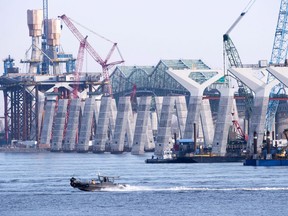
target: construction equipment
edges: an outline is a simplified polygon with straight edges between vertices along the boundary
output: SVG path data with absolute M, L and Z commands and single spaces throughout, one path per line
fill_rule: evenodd
M 286 59 L 287 55 L 288 45 L 288 22 L 287 18 L 288 14 L 288 0 L 281 0 L 281 3 L 278 18 L 277 26 L 276 28 L 274 41 L 272 51 L 270 62 L 270 64 L 277 64 L 284 63 Z
M 43 15 L 44 33 L 42 35 L 42 52 L 46 55 L 43 55 L 43 58 L 41 72 L 43 74 L 48 74 L 49 72 L 49 63 L 50 65 L 49 58 L 47 56 L 47 49 L 48 49 L 47 45 L 48 31 L 48 0 L 43 0 Z
M 104 92 L 103 90 L 104 95 L 108 95 L 112 96 L 112 89 L 109 76 L 109 69 L 115 65 L 123 63 L 124 61 L 121 55 L 117 46 L 117 43 L 113 43 L 113 45 L 105 59 L 103 60 L 100 56 L 90 44 L 86 39 L 86 43 L 85 47 L 88 52 L 95 61 L 101 65 L 102 69 L 103 77 L 105 85 L 104 86 Z M 85 38 L 75 26 L 72 22 L 70 18 L 68 18 L 65 14 L 59 17 L 64 21 L 66 25 L 74 35 L 80 42 L 85 40 Z M 121 58 L 121 60 L 108 63 L 108 62 L 112 55 L 116 48 Z
M 272 51 L 270 62 L 270 64 L 278 65 L 281 64 L 287 64 L 286 59 L 287 58 L 288 44 L 288 0 L 281 0 L 280 8 L 278 18 L 274 41 Z M 271 130 L 273 120 L 277 111 L 278 106 L 279 104 L 279 100 L 273 100 L 269 102 L 268 109 L 266 116 L 266 124 L 265 126 L 267 130 Z M 273 97 L 273 95 L 277 95 L 281 94 L 284 89 L 284 88 L 283 84 L 279 83 L 278 85 L 273 88 L 271 93 Z M 268 74 L 267 84 L 268 83 L 275 78 L 270 74 Z
M 75 73 L 75 80 L 73 88 L 73 98 L 78 98 L 79 84 L 79 73 L 83 72 L 82 71 L 83 62 L 84 58 L 84 52 L 86 45 L 87 40 L 87 36 L 83 39 L 84 40 L 80 42 L 80 46 L 78 52 L 76 64 L 75 70 L 74 75 Z
M 241 127 L 237 119 L 235 119 L 235 115 L 234 114 L 236 113 L 232 112 L 232 114 L 231 112 L 232 116 L 233 130 L 235 131 L 237 135 L 236 139 L 238 140 L 245 141 L 247 142 L 248 140 L 248 135 L 244 133 L 244 132 Z
M 230 33 L 240 21 L 249 10 L 253 4 L 254 4 L 255 0 L 251 0 L 244 10 L 232 25 L 228 30 L 223 36 L 224 48 L 224 56 L 226 53 L 226 57 L 227 55 L 229 61 L 230 67 L 243 67 L 239 54 L 232 40 L 231 41 Z M 224 65 L 225 67 L 225 64 Z
M 229 34 L 231 33 L 231 32 L 249 10 L 255 2 L 255 0 L 251 0 L 240 15 L 228 30 L 223 36 L 224 52 L 224 69 L 225 71 L 226 64 L 225 60 L 227 55 L 229 66 L 230 67 L 243 67 L 241 59 L 239 54 Z M 251 114 L 253 101 L 252 92 L 247 86 L 243 85 L 243 84 L 240 80 L 236 78 L 236 79 L 238 86 L 238 91 L 240 96 L 245 96 L 245 100 L 246 114 L 247 118 L 249 118 Z

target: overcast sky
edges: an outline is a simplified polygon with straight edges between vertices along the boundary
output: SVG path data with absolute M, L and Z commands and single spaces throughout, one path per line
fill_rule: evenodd
M 212 68 L 217 69 L 223 68 L 223 49 L 222 36 L 239 16 L 250 0 L 139 0 L 60 0 L 49 0 L 49 18 L 56 18 L 60 15 L 65 14 L 82 25 L 104 36 L 117 43 L 127 66 L 134 65 L 156 65 L 160 59 L 201 59 Z M 238 50 L 243 63 L 256 63 L 261 59 L 270 60 L 281 0 L 257 0 L 250 10 L 230 34 L 233 41 Z M 42 9 L 43 4 L 42 0 L 1 0 L 0 14 L 1 20 L 0 60 L 5 58 L 10 54 L 15 60 L 16 66 L 23 70 L 19 62 L 21 59 L 25 59 L 25 53 L 31 45 L 31 39 L 28 34 L 27 19 L 27 9 Z M 61 38 L 62 46 L 65 52 L 77 55 L 79 43 L 64 23 Z M 80 32 L 84 35 L 88 35 L 88 39 L 100 56 L 105 57 L 112 44 L 96 36 L 79 26 Z M 88 57 L 84 66 L 89 72 L 94 70 L 93 61 Z M 0 66 L 3 72 L 3 61 Z

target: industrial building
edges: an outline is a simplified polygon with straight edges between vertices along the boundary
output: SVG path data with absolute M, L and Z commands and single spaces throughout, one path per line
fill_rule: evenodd
M 253 132 L 258 132 L 259 149 L 267 131 L 273 131 L 274 140 L 285 142 L 283 132 L 287 125 L 287 93 L 286 95 L 288 67 L 282 60 L 268 62 L 262 60 L 252 66 L 243 64 L 229 35 L 231 28 L 224 36 L 224 42 L 229 63 L 226 71 L 215 70 L 207 65 L 200 59 L 161 59 L 157 65 L 145 66 L 126 66 L 118 65 L 124 62 L 122 56 L 118 61 L 109 62 L 111 55 L 118 46 L 115 42 L 106 58 L 102 59 L 68 17 L 64 14 L 56 19 L 47 19 L 44 5 L 43 10 L 27 10 L 28 31 L 32 41 L 30 58 L 20 62 L 29 65 L 29 73 L 20 73 L 13 60 L 9 55 L 4 61 L 4 75 L 0 77 L 0 83 L 4 96 L 4 139 L 8 145 L 13 140 L 36 141 L 38 149 L 48 149 L 52 151 L 101 153 L 105 152 L 118 153 L 128 151 L 134 154 L 142 154 L 147 151 L 153 151 L 159 156 L 165 149 L 173 147 L 174 139 L 192 139 L 201 148 L 211 148 L 214 155 L 225 156 L 230 148 L 252 151 Z M 60 19 L 64 22 L 79 41 L 79 51 L 76 58 L 69 54 L 59 52 L 61 32 L 60 27 Z M 102 68 L 102 73 L 87 73 L 82 70 L 85 49 Z M 280 12 L 288 9 L 281 5 Z

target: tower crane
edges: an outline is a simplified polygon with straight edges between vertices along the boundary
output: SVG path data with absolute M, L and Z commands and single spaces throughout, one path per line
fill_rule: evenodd
M 100 56 L 90 44 L 86 39 L 85 48 L 94 60 L 101 65 L 102 69 L 103 76 L 104 82 L 104 95 L 107 95 L 112 96 L 112 89 L 109 76 L 109 69 L 115 65 L 123 63 L 124 61 L 121 55 L 117 46 L 117 43 L 113 43 L 113 45 L 105 59 L 103 60 Z M 85 38 L 75 26 L 72 22 L 70 18 L 68 18 L 65 14 L 59 17 L 64 21 L 66 25 L 74 35 L 80 42 L 85 40 Z M 120 54 L 121 60 L 108 63 L 108 62 L 116 48 Z
M 280 64 L 284 64 L 287 57 L 288 45 L 288 0 L 281 0 L 280 7 L 277 24 L 272 51 L 271 58 L 269 63 L 278 65 Z M 271 130 L 272 123 L 276 113 L 278 106 L 279 102 L 278 100 L 274 100 L 269 102 L 268 109 L 266 116 L 266 128 L 267 130 Z M 277 87 L 272 90 L 272 94 L 274 94 L 279 95 L 282 90 L 284 89 L 282 84 L 278 84 Z M 269 82 L 274 77 L 272 75 L 268 74 L 268 78 L 267 82 Z

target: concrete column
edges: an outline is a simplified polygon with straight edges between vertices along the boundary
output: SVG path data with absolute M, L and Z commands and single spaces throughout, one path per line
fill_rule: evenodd
M 197 95 L 199 96 L 191 96 L 189 101 L 188 110 L 185 128 L 184 135 L 184 137 L 182 138 L 189 139 L 193 139 L 194 135 L 194 122 L 196 125 L 196 132 L 197 132 L 199 128 L 200 112 L 202 104 L 202 95 Z
M 187 116 L 188 111 L 187 108 L 185 96 L 177 96 L 176 99 L 176 114 L 178 122 L 178 126 L 180 134 L 181 139 L 182 138 L 184 134 L 185 127 Z
M 229 131 L 229 129 L 232 124 L 232 116 L 231 114 L 233 105 L 234 95 L 234 89 L 228 87 L 224 88 L 219 89 L 219 90 L 221 94 L 218 111 L 216 124 L 214 138 L 212 146 L 212 153 L 219 156 L 225 156 L 226 154 L 227 143 Z
M 204 136 L 204 146 L 209 147 L 207 146 L 212 146 L 215 130 L 210 104 L 209 99 L 203 99 L 202 102 L 202 107 L 200 112 L 200 116 L 202 128 Z
M 124 150 L 125 135 L 127 131 L 128 122 L 129 118 L 128 118 L 130 113 L 131 116 L 132 112 L 132 109 L 130 99 L 130 97 L 120 97 L 119 99 L 117 115 L 116 120 L 116 125 L 112 142 L 111 147 L 111 153 L 122 153 Z
M 148 121 L 150 110 L 151 101 L 151 97 L 150 96 L 148 97 L 141 97 L 140 100 L 138 107 L 137 113 L 137 117 L 134 135 L 132 149 L 131 153 L 135 155 L 145 154 L 144 153 L 144 148 L 147 144 L 147 137 Z
M 163 102 L 158 131 L 157 139 L 157 143 L 155 147 L 155 155 L 159 156 L 163 155 L 163 151 L 169 149 L 173 148 L 172 140 L 171 127 L 172 119 L 172 115 L 174 111 L 175 97 L 171 96 L 168 96 L 164 97 Z
M 45 111 L 43 123 L 43 127 L 42 127 L 40 143 L 39 147 L 42 148 L 50 148 L 50 141 L 52 137 L 52 129 L 54 118 L 55 109 L 56 103 L 56 97 L 54 100 L 54 98 L 50 100 L 47 99 L 45 107 Z
M 101 99 L 101 102 L 99 114 L 97 127 L 95 137 L 92 143 L 93 143 L 93 153 L 101 153 L 105 152 L 106 148 L 106 144 L 108 147 L 109 143 L 109 134 L 111 130 L 110 131 L 109 124 L 109 118 L 111 115 L 111 102 L 112 98 L 110 97 L 104 97 L 104 95 Z
M 81 120 L 79 136 L 79 140 L 77 146 L 77 152 L 88 152 L 89 148 L 91 133 L 93 122 L 95 122 L 94 116 L 95 104 L 95 98 L 93 97 L 91 98 L 86 98 L 85 103 L 85 105 L 83 109 L 83 112 Z
M 63 151 L 68 152 L 76 150 L 76 146 L 78 135 L 80 111 L 81 109 L 81 99 L 77 98 L 75 99 L 71 99 L 69 109 L 69 113 L 67 122 L 65 138 L 64 137 Z
M 59 99 L 58 104 L 58 108 L 55 117 L 54 121 L 53 136 L 52 140 L 51 151 L 61 151 L 62 149 L 62 145 L 64 134 L 65 124 L 67 113 L 67 111 L 68 99 Z
M 153 132 L 151 119 L 151 115 L 150 114 L 148 119 L 147 126 L 147 141 L 145 147 L 144 145 L 144 149 L 146 152 L 150 152 L 154 150 L 155 149 L 155 145 Z
M 163 102 L 163 97 L 157 97 L 159 96 L 155 97 L 156 108 L 157 118 L 158 124 L 159 124 L 161 113 Z

